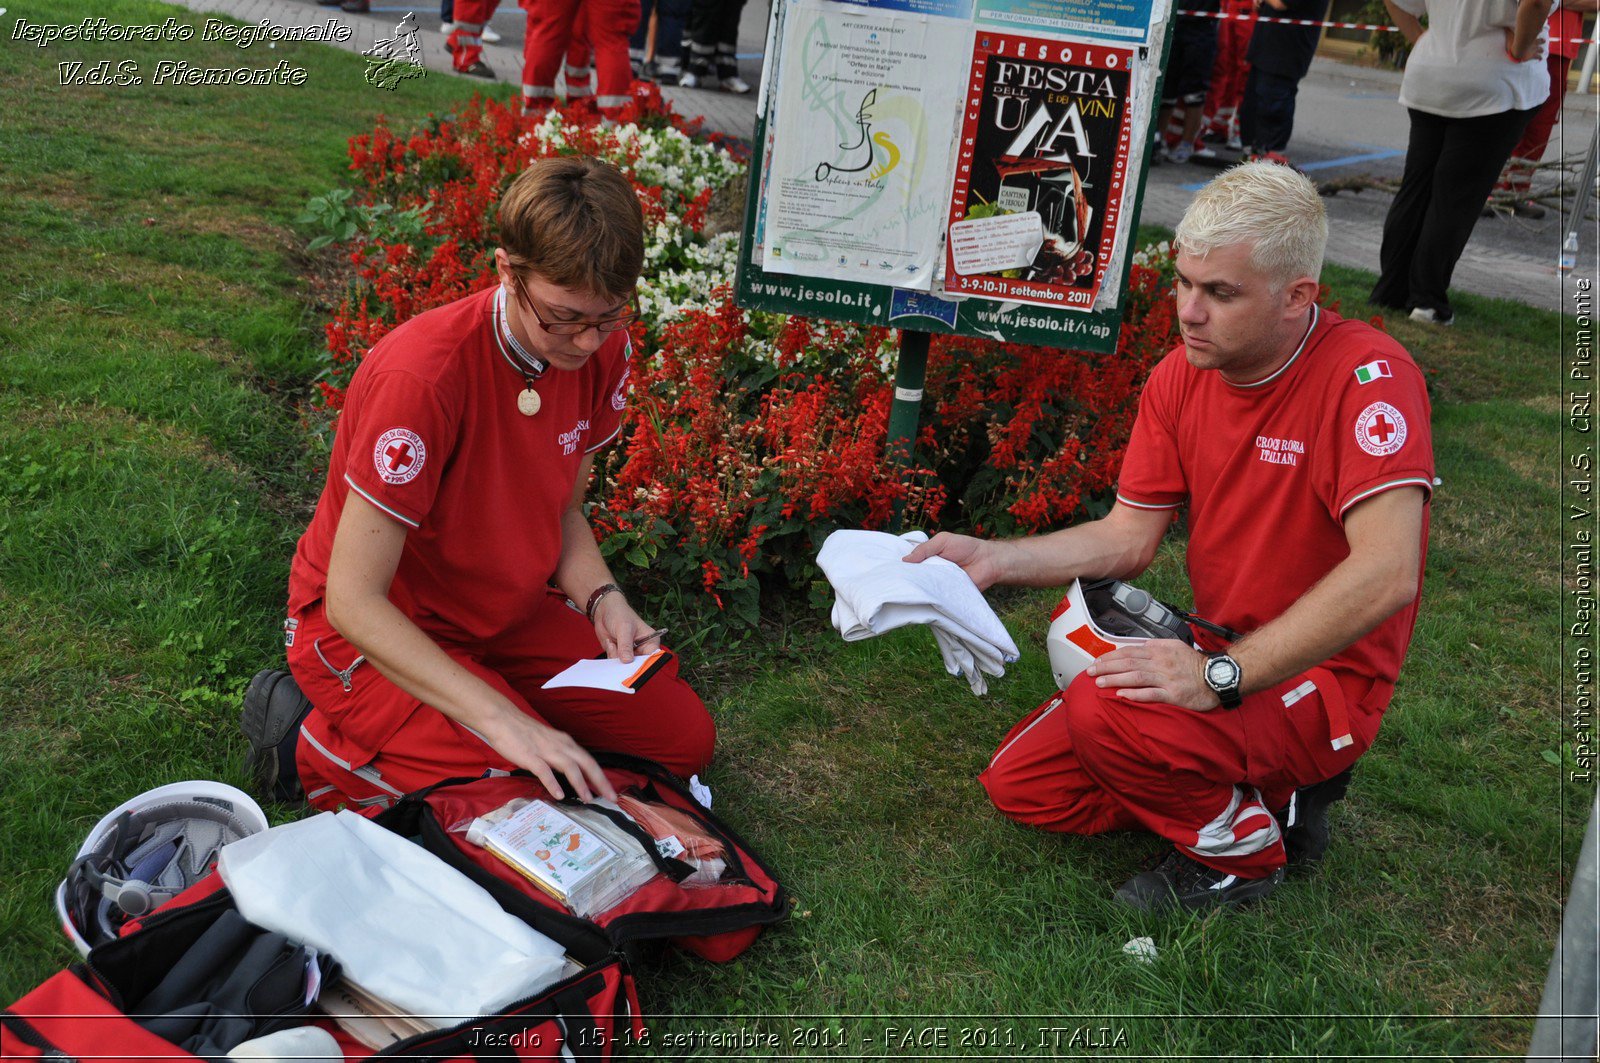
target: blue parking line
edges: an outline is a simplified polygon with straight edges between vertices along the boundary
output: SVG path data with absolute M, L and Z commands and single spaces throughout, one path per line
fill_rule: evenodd
M 1404 149 L 1382 149 L 1376 151 L 1317 162 L 1304 164 L 1298 167 L 1303 171 L 1308 172 L 1388 159 L 1405 155 Z

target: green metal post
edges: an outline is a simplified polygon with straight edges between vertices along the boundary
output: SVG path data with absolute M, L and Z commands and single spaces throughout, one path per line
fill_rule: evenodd
M 931 338 L 927 332 L 903 330 L 900 336 L 900 347 L 895 380 L 895 391 L 887 432 L 886 458 L 902 466 L 911 466 L 913 457 Z M 891 531 L 898 533 L 902 528 L 903 504 L 897 506 L 891 524 Z

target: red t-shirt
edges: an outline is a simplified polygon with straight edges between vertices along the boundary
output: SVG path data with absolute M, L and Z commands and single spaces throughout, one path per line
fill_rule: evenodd
M 578 371 L 548 368 L 533 382 L 542 404 L 533 417 L 520 413 L 517 400 L 525 385 L 496 307 L 498 286 L 419 315 L 395 329 L 374 346 L 355 373 L 337 429 L 326 485 L 291 566 L 289 611 L 298 613 L 324 596 L 330 551 L 347 494 L 353 489 L 409 530 L 389 598 L 426 632 L 455 642 L 486 643 L 534 615 L 560 557 L 562 514 L 570 501 L 581 460 L 616 435 L 627 392 L 629 345 L 626 331 L 611 335 Z
M 1141 509 L 1188 507 L 1187 567 L 1198 615 L 1248 634 L 1281 614 L 1350 553 L 1341 522 L 1349 508 L 1388 489 L 1415 485 L 1431 495 L 1434 474 L 1429 403 L 1422 373 L 1397 341 L 1367 325 L 1321 309 L 1307 338 L 1287 364 L 1265 379 L 1246 385 L 1229 384 L 1218 372 L 1197 370 L 1188 363 L 1181 344 L 1157 365 L 1145 387 L 1119 480 L 1118 501 Z M 1361 700 L 1373 708 L 1386 704 L 1405 655 L 1417 612 L 1415 601 L 1325 663 L 1373 684 L 1355 683 Z M 1422 548 L 1426 551 L 1427 518 L 1425 509 Z

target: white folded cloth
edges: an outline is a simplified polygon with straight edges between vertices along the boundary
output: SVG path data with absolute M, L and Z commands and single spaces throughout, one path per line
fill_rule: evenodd
M 1004 665 L 1019 658 L 1017 646 L 980 591 L 961 567 L 938 556 L 914 565 L 901 560 L 928 537 L 920 531 L 897 536 L 880 532 L 841 529 L 829 535 L 818 555 L 818 562 L 836 594 L 831 621 L 846 641 L 856 641 L 910 624 L 930 625 L 949 674 L 964 676 L 977 696 L 987 692 L 986 676 L 1003 676 Z
M 353 812 L 326 813 L 252 835 L 222 848 L 217 867 L 246 921 L 335 956 L 347 979 L 404 1013 L 430 1017 L 436 1025 L 446 1026 L 499 1011 L 557 981 L 563 969 L 563 947 L 501 909 L 484 889 L 425 850 Z

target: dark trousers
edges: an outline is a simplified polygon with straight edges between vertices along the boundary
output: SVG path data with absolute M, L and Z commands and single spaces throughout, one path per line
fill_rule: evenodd
M 693 0 L 688 19 L 686 36 L 691 46 L 685 67 L 691 72 L 702 75 L 715 72 L 719 77 L 734 77 L 738 71 L 735 58 L 739 27 L 745 0 Z
M 1503 165 L 1537 108 L 1456 120 L 1410 109 L 1410 135 L 1402 182 L 1384 222 L 1380 255 L 1381 276 L 1370 295 L 1371 302 L 1396 309 L 1427 308 L 1446 316 L 1451 313 L 1447 292 L 1453 272 Z
M 1299 78 L 1270 73 L 1252 66 L 1247 79 L 1243 104 L 1240 113 L 1240 128 L 1243 141 L 1259 153 L 1284 151 L 1289 143 L 1293 127 Z
M 676 68 L 682 51 L 687 17 L 690 9 L 690 0 L 642 0 L 640 24 L 630 40 L 630 51 L 642 58 L 648 31 L 648 22 L 653 11 L 659 14 L 659 19 L 654 56 L 658 61 L 669 61 L 671 68 Z

